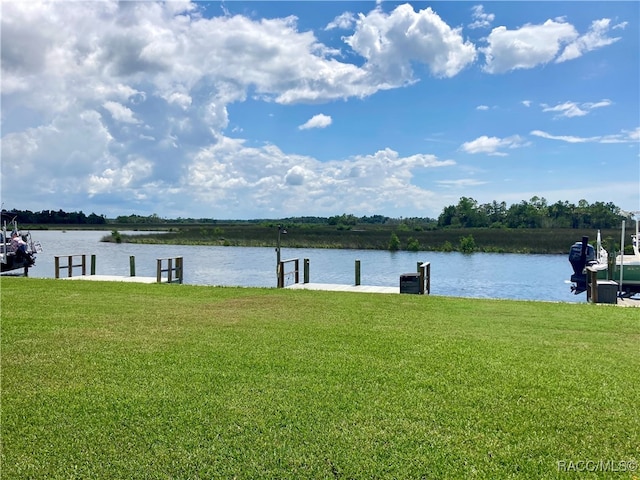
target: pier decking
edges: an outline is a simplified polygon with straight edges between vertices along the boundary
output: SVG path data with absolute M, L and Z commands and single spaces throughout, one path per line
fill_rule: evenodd
M 378 286 L 354 285 L 331 284 L 321 283 L 295 283 L 284 288 L 292 289 L 315 290 L 350 292 L 375 293 L 398 294 L 400 293 L 400 287 Z
M 156 277 L 125 276 L 109 275 L 80 275 L 82 276 L 68 277 L 61 277 L 61 279 L 66 280 L 94 281 L 115 281 L 119 282 L 140 283 L 150 284 L 154 283 L 158 283 Z

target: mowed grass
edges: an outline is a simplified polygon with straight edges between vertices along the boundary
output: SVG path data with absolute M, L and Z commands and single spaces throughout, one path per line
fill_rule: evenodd
M 144 478 L 155 479 L 220 478 L 436 478 L 577 478 L 575 472 L 558 471 L 558 461 L 640 462 L 640 311 L 606 306 L 482 300 L 419 296 L 68 281 L 44 279 L 2 278 L 1 397 L 2 478 Z M 638 478 L 628 471 L 586 472 L 595 477 Z

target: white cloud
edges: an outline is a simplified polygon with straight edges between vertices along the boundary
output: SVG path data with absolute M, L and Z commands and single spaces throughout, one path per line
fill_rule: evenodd
M 460 28 L 451 28 L 430 8 L 416 12 L 410 4 L 397 6 L 389 15 L 378 8 L 366 15 L 360 13 L 353 36 L 345 38 L 346 43 L 367 60 L 365 68 L 382 80 L 394 85 L 402 84 L 412 79 L 411 62 L 419 62 L 428 66 L 432 74 L 437 77 L 453 77 L 468 65 L 474 62 L 476 57 L 476 50 L 472 42 L 464 41 Z
M 465 188 L 487 184 L 488 182 L 475 179 L 463 178 L 464 179 L 450 180 L 445 180 L 437 181 L 436 183 L 444 187 L 451 188 Z
M 532 103 L 530 100 L 524 100 L 520 103 L 526 107 L 530 107 Z
M 418 154 L 405 157 L 390 149 L 381 150 L 371 155 L 357 156 L 339 161 L 321 162 L 311 157 L 287 154 L 273 145 L 258 148 L 246 146 L 244 140 L 226 138 L 219 138 L 217 143 L 197 154 L 188 170 L 184 182 L 198 201 L 215 209 L 247 209 L 269 216 L 274 205 L 284 205 L 290 214 L 307 214 L 311 211 L 329 214 L 342 210 L 370 213 L 378 211 L 380 203 L 389 202 L 398 206 L 416 206 L 423 202 L 435 201 L 435 194 L 412 184 L 413 172 L 420 169 L 444 167 L 456 164 L 451 160 L 440 160 L 431 155 Z
M 568 101 L 552 107 L 545 104 L 540 104 L 543 108 L 543 112 L 555 112 L 557 113 L 556 117 L 567 117 L 569 118 L 579 116 L 584 116 L 594 109 L 610 106 L 612 103 L 609 99 L 605 99 L 598 102 L 590 103 L 589 102 L 580 104 L 575 102 Z
M 532 68 L 541 64 L 545 64 L 554 60 L 563 45 L 573 41 L 579 36 L 576 30 L 571 24 L 560 21 L 548 20 L 541 25 L 526 25 L 516 30 L 509 30 L 503 26 L 495 27 L 487 38 L 488 46 L 481 49 L 486 59 L 484 70 L 489 73 L 503 73 L 511 70 Z
M 119 191 L 126 190 L 136 185 L 140 180 L 144 180 L 152 173 L 153 165 L 149 160 L 135 156 L 125 163 L 115 168 L 107 168 L 96 174 L 90 174 L 88 182 L 87 193 L 90 197 L 101 193 L 106 194 Z
M 136 119 L 132 110 L 128 108 L 117 102 L 112 101 L 108 101 L 103 104 L 103 108 L 105 108 L 111 115 L 114 120 L 125 123 L 136 124 L 140 122 Z
M 474 21 L 467 26 L 472 29 L 481 28 L 486 28 L 490 27 L 493 22 L 495 18 L 495 14 L 489 14 L 485 13 L 483 5 L 477 5 L 472 7 L 472 17 Z
M 588 52 L 611 44 L 619 40 L 621 37 L 612 38 L 607 36 L 610 24 L 610 19 L 604 18 L 602 19 L 593 21 L 587 33 L 579 37 L 573 42 L 566 46 L 561 55 L 556 59 L 556 63 L 559 63 L 577 58 Z
M 484 111 L 489 110 L 489 107 L 486 105 L 480 105 L 476 107 L 476 110 L 479 110 Z
M 332 121 L 332 117 L 322 114 L 317 114 L 310 119 L 306 122 L 298 127 L 301 130 L 317 128 L 325 128 L 330 125 L 331 125 Z
M 325 27 L 325 30 L 330 30 L 338 28 L 341 29 L 350 29 L 354 24 L 356 20 L 356 16 L 350 12 L 344 12 L 338 16 L 331 22 Z
M 495 27 L 487 38 L 488 46 L 479 50 L 485 54 L 486 63 L 483 69 L 489 73 L 502 73 L 518 69 L 528 69 L 551 62 L 559 63 L 577 58 L 588 52 L 611 44 L 618 41 L 620 37 L 612 38 L 607 36 L 610 25 L 610 19 L 605 18 L 593 21 L 587 33 L 580 35 L 573 25 L 561 17 L 554 20 L 549 19 L 542 24 L 536 25 L 527 24 L 518 29 L 509 30 L 504 26 Z
M 501 150 L 506 149 L 511 149 L 518 148 L 528 145 L 519 135 L 514 135 L 514 136 L 503 138 L 483 136 L 479 137 L 472 141 L 466 142 L 459 148 L 466 153 L 473 154 L 482 153 L 495 156 L 507 156 L 507 154 Z
M 532 135 L 546 139 L 563 141 L 569 143 L 601 143 L 605 144 L 618 143 L 637 143 L 640 138 L 640 127 L 630 131 L 623 130 L 620 134 L 615 134 L 587 137 L 583 137 L 567 135 L 553 135 L 547 132 L 539 130 L 534 130 L 529 133 Z

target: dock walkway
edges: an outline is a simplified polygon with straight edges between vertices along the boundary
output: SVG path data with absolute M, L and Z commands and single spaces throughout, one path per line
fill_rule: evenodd
M 400 294 L 400 287 L 378 286 L 354 285 L 331 284 L 321 283 L 298 283 L 284 287 L 290 289 L 316 290 L 350 292 L 373 293 Z
M 114 281 L 134 283 L 143 283 L 148 284 L 157 283 L 157 277 L 124 276 L 110 275 L 80 275 L 82 276 L 66 277 L 61 277 L 61 279 L 66 280 L 96 281 Z

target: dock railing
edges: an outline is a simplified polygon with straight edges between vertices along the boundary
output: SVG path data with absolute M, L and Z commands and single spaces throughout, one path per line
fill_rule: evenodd
M 67 277 L 72 277 L 74 269 L 80 268 L 82 277 L 83 276 L 87 275 L 87 254 L 73 254 L 75 255 L 54 256 L 55 277 L 56 279 L 60 278 L 60 270 L 67 270 Z M 91 262 L 90 267 L 90 275 L 95 275 L 96 256 L 91 254 L 90 259 Z
M 297 257 L 292 259 L 282 260 L 280 263 L 280 267 L 278 271 L 278 288 L 285 288 L 285 278 L 292 275 L 295 284 L 299 283 L 300 277 L 299 260 Z M 291 268 L 293 265 L 293 269 L 287 270 L 285 268 Z
M 165 283 L 176 283 L 183 284 L 183 257 L 175 257 L 173 258 L 161 258 L 157 259 L 157 283 L 163 283 L 164 275 L 165 272 L 167 275 Z M 166 269 L 164 266 L 166 261 Z

